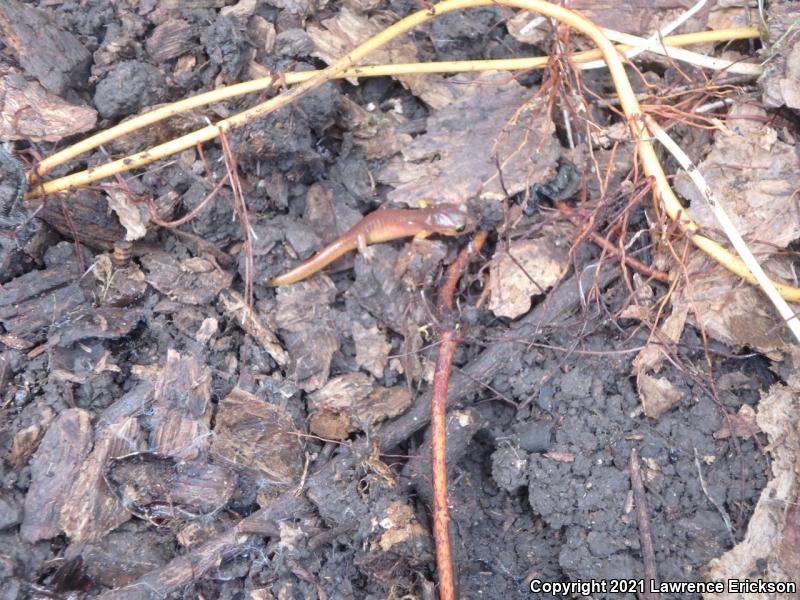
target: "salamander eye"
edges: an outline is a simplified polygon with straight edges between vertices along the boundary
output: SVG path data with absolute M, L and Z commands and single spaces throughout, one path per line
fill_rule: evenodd
M 455 232 L 463 232 L 466 228 L 466 221 L 456 222 L 453 228 Z

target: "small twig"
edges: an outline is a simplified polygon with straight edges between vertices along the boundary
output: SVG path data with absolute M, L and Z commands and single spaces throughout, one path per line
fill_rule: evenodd
M 649 591 L 652 587 L 651 581 L 658 585 L 658 578 L 650 524 L 647 508 L 644 488 L 638 454 L 635 448 L 631 448 L 629 460 L 631 483 L 637 517 L 638 528 L 643 559 L 646 584 L 644 592 L 639 595 L 644 600 L 657 600 L 657 594 Z
M 249 215 L 237 168 L 237 162 L 229 144 L 224 130 L 220 128 L 219 135 L 227 172 L 227 178 L 230 182 L 233 198 L 233 208 L 240 220 L 242 227 L 244 240 L 243 245 L 245 260 L 244 268 L 245 272 L 245 288 L 244 293 L 245 303 L 249 311 L 253 310 L 254 302 L 253 278 L 254 268 L 253 239 L 255 235 L 249 220 Z M 243 321 L 246 315 L 242 314 Z
M 729 534 L 732 546 L 736 545 L 732 524 L 730 518 L 725 510 L 709 492 L 703 475 L 698 453 L 696 448 L 693 448 L 694 454 L 694 460 L 698 475 L 698 478 L 703 492 L 710 502 L 716 509 L 720 515 L 724 523 Z
M 675 158 L 686 172 L 700 192 L 736 251 L 744 262 L 755 280 L 773 304 L 799 343 L 800 341 L 800 323 L 794 311 L 783 298 L 755 258 L 744 240 L 719 201 L 714 195 L 700 172 L 688 156 L 654 119 L 645 115 L 644 119 L 648 129 L 664 146 Z

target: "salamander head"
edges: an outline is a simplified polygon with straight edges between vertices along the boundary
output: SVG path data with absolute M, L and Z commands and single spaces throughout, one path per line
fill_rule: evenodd
M 477 221 L 470 213 L 466 204 L 443 203 L 431 207 L 427 209 L 428 213 L 425 217 L 425 225 L 430 231 L 446 235 L 456 235 L 474 230 L 477 225 Z

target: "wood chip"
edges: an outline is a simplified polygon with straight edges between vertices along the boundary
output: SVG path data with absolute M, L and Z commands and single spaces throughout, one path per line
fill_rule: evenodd
M 366 426 L 398 415 L 405 411 L 411 404 L 410 394 L 406 388 L 400 386 L 389 388 L 376 387 L 370 377 L 362 373 L 351 373 L 333 379 L 321 389 L 308 396 L 309 409 L 311 413 L 311 430 L 322 437 L 334 439 L 343 439 L 354 431 L 363 430 Z
M 218 299 L 219 303 L 227 317 L 239 326 L 257 342 L 275 361 L 279 366 L 284 367 L 289 363 L 289 356 L 282 346 L 275 333 L 276 326 L 271 315 L 248 309 L 243 298 L 238 292 L 228 289 L 221 292 Z
M 89 68 L 91 61 L 91 55 L 75 36 L 63 30 L 55 24 L 45 12 L 16 0 L 4 0 L 0 7 L 0 36 L 7 47 L 12 50 L 23 69 L 38 80 L 46 89 L 61 96 L 68 88 L 84 88 L 88 83 Z
M 194 258 L 178 261 L 171 255 L 163 252 L 154 252 L 142 257 L 142 263 L 146 273 L 146 278 L 148 283 L 171 299 L 188 304 L 200 305 L 212 303 L 221 290 L 230 287 L 233 279 L 233 275 L 217 268 L 209 261 L 203 258 Z
M 211 399 L 211 375 L 208 367 L 189 354 L 184 357 L 171 348 L 167 353 L 167 361 L 155 384 L 150 420 L 151 428 L 149 449 L 168 456 L 176 456 L 189 460 L 206 451 L 210 443 L 210 423 L 212 412 Z
M 21 428 L 15 433 L 8 459 L 9 463 L 18 468 L 22 467 L 25 465 L 36 450 L 45 432 L 55 418 L 55 414 L 51 408 L 47 407 L 42 407 L 36 417 L 36 422 L 26 427 Z
M 61 531 L 60 520 L 60 511 L 68 502 L 67 494 L 76 480 L 79 470 L 90 450 L 92 441 L 91 414 L 84 410 L 75 408 L 66 410 L 60 414 L 48 429 L 34 456 L 31 466 L 31 483 L 25 498 L 24 517 L 20 530 L 20 538 L 30 543 L 57 536 Z
M 210 452 L 215 458 L 235 467 L 251 471 L 268 482 L 285 486 L 297 485 L 302 474 L 304 455 L 296 427 L 291 417 L 285 409 L 266 402 L 255 395 L 236 388 L 220 403 L 216 417 L 213 441 Z
M 386 340 L 386 335 L 379 330 L 375 324 L 367 328 L 354 319 L 352 326 L 352 334 L 356 349 L 356 363 L 368 371 L 376 378 L 383 377 L 385 368 L 392 345 Z
M 139 450 L 142 442 L 142 432 L 136 418 L 125 418 L 100 430 L 92 452 L 82 466 L 61 510 L 60 519 L 61 526 L 65 533 L 76 542 L 85 542 L 96 541 L 129 519 L 131 515 L 124 507 L 108 487 L 104 479 L 104 473 L 111 459 Z
M 328 380 L 331 360 L 339 345 L 334 318 L 330 306 L 335 297 L 335 287 L 326 275 L 319 275 L 297 284 L 278 288 L 275 317 L 290 358 L 289 376 L 303 391 L 312 391 L 320 388 Z
M 198 42 L 200 30 L 197 26 L 182 19 L 170 18 L 155 27 L 146 40 L 145 47 L 148 53 L 155 63 L 163 63 L 174 59 L 194 49 Z
M 0 137 L 5 140 L 22 140 L 56 142 L 68 137 L 91 130 L 95 126 L 97 119 L 97 112 L 88 106 L 71 104 L 44 88 L 36 82 L 30 81 L 12 69 L 0 69 Z
M 3 306 L 4 302 L 0 297 L 0 321 L 9 333 L 29 343 L 36 343 L 44 340 L 53 321 L 75 310 L 86 302 L 84 295 L 76 282 L 65 286 L 55 287 L 41 295 L 16 304 L 10 304 Z M 50 269 L 46 271 L 33 271 L 19 278 L 35 279 L 26 275 L 33 275 L 52 283 L 60 279 L 59 275 L 52 274 L 59 269 Z M 16 284 L 16 279 L 8 285 Z

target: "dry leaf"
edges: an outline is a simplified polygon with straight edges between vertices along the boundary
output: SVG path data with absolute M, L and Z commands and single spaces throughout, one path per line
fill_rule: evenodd
M 637 380 L 639 394 L 645 416 L 656 419 L 669 410 L 681 400 L 682 393 L 674 387 L 670 381 L 663 377 L 657 379 L 645 373 L 640 373 Z
M 149 222 L 149 215 L 147 210 L 143 204 L 135 204 L 130 201 L 128 194 L 121 190 L 114 188 L 110 188 L 107 192 L 107 198 L 109 207 L 116 213 L 120 223 L 126 230 L 125 240 L 130 241 L 134 241 L 143 238 L 147 232 L 147 226 Z
M 388 196 L 389 200 L 412 205 L 421 197 L 431 198 L 438 202 L 462 202 L 466 199 L 479 197 L 491 200 L 499 200 L 524 190 L 535 184 L 550 181 L 556 173 L 555 168 L 561 149 L 555 136 L 552 122 L 547 119 L 541 102 L 506 73 L 486 72 L 477 76 L 467 75 L 456 76 L 453 80 L 460 83 L 461 96 L 447 107 L 436 111 L 427 119 L 427 131 L 403 149 L 403 157 L 391 161 L 376 175 L 379 182 L 396 187 Z M 502 185 L 497 169 L 502 169 Z
M 688 305 L 675 306 L 672 312 L 661 325 L 657 335 L 653 335 L 646 345 L 639 353 L 633 361 L 633 368 L 635 374 L 645 370 L 659 373 L 663 360 L 664 345 L 670 343 L 675 344 L 679 340 L 684 328 L 688 313 Z
M 378 378 L 383 376 L 391 345 L 387 342 L 385 334 L 381 332 L 374 324 L 370 328 L 365 327 L 358 322 L 354 320 L 352 324 L 352 332 L 353 338 L 356 348 L 356 363 L 371 373 L 374 377 Z
M 743 237 L 760 239 L 780 247 L 785 247 L 800 236 L 800 210 L 797 203 L 790 200 L 800 185 L 800 157 L 794 146 L 778 140 L 776 130 L 769 125 L 766 111 L 756 106 L 743 104 L 732 107 L 725 123 L 727 128 L 718 130 L 710 153 L 697 167 Z M 676 177 L 675 190 L 691 201 L 687 213 L 702 227 L 718 229 L 719 225 L 708 204 L 683 171 Z M 756 252 L 771 249 L 752 242 L 750 248 Z
M 394 14 L 386 14 L 360 15 L 346 6 L 341 8 L 336 16 L 322 21 L 323 28 L 310 23 L 307 30 L 317 49 L 314 55 L 331 64 L 363 42 L 397 20 Z M 410 92 L 434 108 L 440 108 L 450 103 L 453 97 L 449 87 L 444 82 L 442 76 L 432 75 L 405 75 L 396 77 Z M 416 45 L 410 37 L 404 36 L 369 54 L 367 64 L 411 63 L 418 62 Z M 357 80 L 352 80 L 353 85 L 357 85 Z
M 528 312 L 531 306 L 531 297 L 545 292 L 558 281 L 568 264 L 569 243 L 556 226 L 548 226 L 541 231 L 541 237 L 534 239 L 514 241 L 505 249 L 499 250 L 493 259 L 490 274 L 491 299 L 488 308 L 498 316 L 513 318 Z
M 689 308 L 689 321 L 696 325 L 698 317 L 707 335 L 736 348 L 749 347 L 776 358 L 790 345 L 787 338 L 787 331 L 769 303 L 765 302 L 762 292 L 716 265 L 710 267 L 710 261 L 699 252 L 691 254 L 687 267 L 689 288 L 680 287 L 672 297 L 673 307 L 685 306 Z M 778 258 L 762 262 L 762 266 L 774 277 L 774 270 L 782 265 Z M 778 273 L 782 276 L 788 275 L 788 269 L 784 269 Z
M 758 406 L 756 423 L 768 436 L 771 458 L 772 478 L 763 490 L 749 523 L 745 539 L 724 555 L 709 562 L 701 572 L 707 580 L 721 581 L 750 578 L 757 572 L 764 581 L 800 581 L 800 558 L 798 542 L 799 535 L 797 466 L 800 461 L 800 441 L 798 425 L 800 421 L 800 391 L 796 377 L 788 385 L 776 384 L 762 396 Z M 774 600 L 775 595 L 755 593 L 705 594 L 706 600 Z
M 712 435 L 716 439 L 724 439 L 733 436 L 749 439 L 760 432 L 756 420 L 756 415 L 755 410 L 749 405 L 745 404 L 740 407 L 739 412 L 735 415 L 728 415 L 723 421 L 722 426 Z

